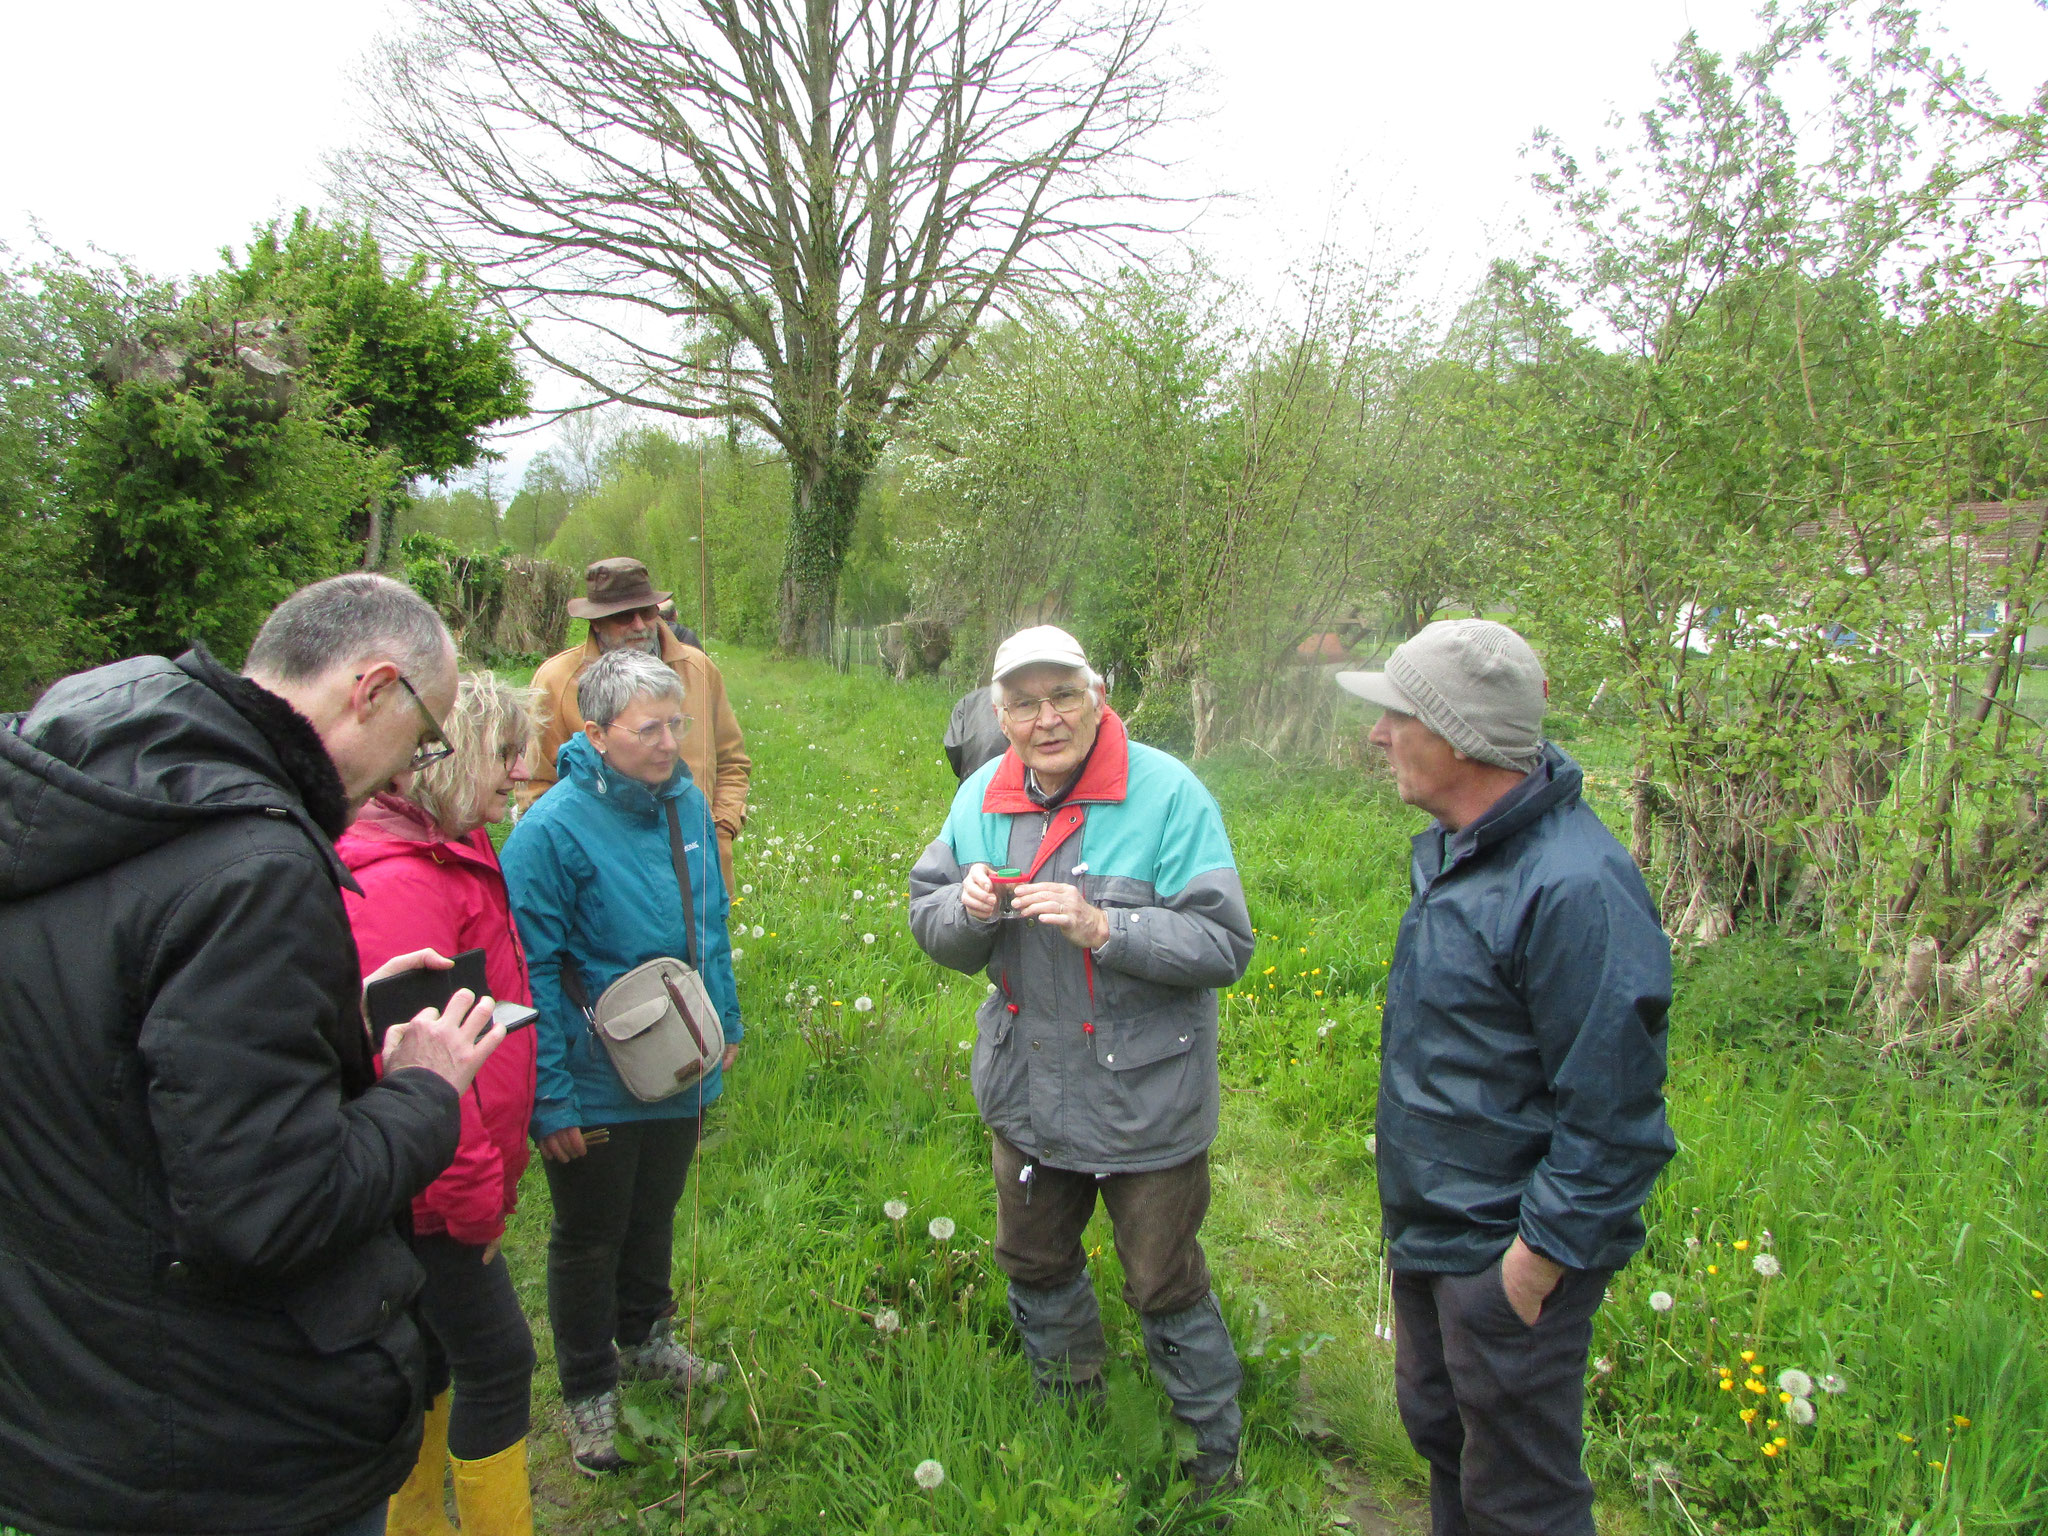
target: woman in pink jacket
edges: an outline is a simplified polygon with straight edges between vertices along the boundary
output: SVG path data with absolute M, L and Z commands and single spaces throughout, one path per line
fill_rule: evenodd
M 419 1305 L 436 1381 L 419 1462 L 388 1510 L 390 1536 L 450 1536 L 442 1493 L 451 1467 L 464 1536 L 531 1536 L 531 1507 L 525 1455 L 535 1348 L 499 1248 L 528 1157 L 527 1132 L 535 1091 L 534 1032 L 508 1033 L 463 1100 L 460 1146 L 451 1165 L 413 1204 L 414 1248 L 427 1276 Z M 443 732 L 454 751 L 373 798 L 339 842 L 338 850 L 363 892 L 344 894 L 364 973 L 392 956 L 430 947 L 447 956 L 482 947 L 490 995 L 501 1001 L 531 1003 L 525 961 L 499 864 L 483 827 L 504 817 L 513 787 L 526 779 L 531 727 L 528 698 L 487 673 L 465 674 Z

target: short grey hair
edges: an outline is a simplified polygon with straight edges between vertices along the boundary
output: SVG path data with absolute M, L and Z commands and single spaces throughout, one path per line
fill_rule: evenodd
M 669 664 L 646 652 L 628 649 L 609 652 L 596 659 L 582 675 L 577 684 L 577 706 L 586 722 L 607 728 L 638 698 L 684 700 L 682 679 Z
M 454 644 L 447 628 L 433 606 L 407 585 L 382 575 L 359 572 L 332 577 L 303 588 L 280 604 L 264 622 L 248 652 L 244 671 L 288 683 L 308 682 L 341 665 L 370 659 L 389 660 L 409 676 L 437 677 Z

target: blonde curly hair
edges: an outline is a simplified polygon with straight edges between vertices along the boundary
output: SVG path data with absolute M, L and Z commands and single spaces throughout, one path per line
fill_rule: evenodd
M 443 726 L 444 736 L 455 749 L 452 755 L 431 764 L 414 775 L 408 798 L 427 813 L 446 836 L 459 836 L 482 823 L 486 796 L 507 756 L 533 752 L 536 729 L 534 691 L 512 687 L 488 671 L 461 673 L 456 700 Z

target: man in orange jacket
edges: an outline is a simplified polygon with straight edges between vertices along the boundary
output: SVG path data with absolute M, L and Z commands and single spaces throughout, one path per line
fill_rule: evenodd
M 518 793 L 522 812 L 557 782 L 556 756 L 563 744 L 584 725 L 576 700 L 576 683 L 589 664 L 608 651 L 634 647 L 658 657 L 675 670 L 683 683 L 688 724 L 680 743 L 681 755 L 694 780 L 711 805 L 727 890 L 735 892 L 732 846 L 745 818 L 751 768 L 740 727 L 727 699 L 722 674 L 703 650 L 683 644 L 660 619 L 660 606 L 673 595 L 653 588 L 646 565 L 636 559 L 616 557 L 593 562 L 586 570 L 586 595 L 567 604 L 570 615 L 589 621 L 588 640 L 550 658 L 535 673 L 534 686 L 539 697 L 538 748 L 530 762 L 532 778 Z

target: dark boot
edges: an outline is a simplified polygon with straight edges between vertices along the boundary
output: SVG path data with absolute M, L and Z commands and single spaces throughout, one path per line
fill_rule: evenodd
M 1009 1309 L 1023 1339 L 1025 1354 L 1031 1365 L 1036 1395 L 1099 1402 L 1104 1396 L 1103 1368 L 1107 1353 L 1099 1308 L 1091 1277 L 1084 1271 L 1078 1279 L 1065 1286 L 1043 1291 L 1010 1282 L 1008 1294 Z
M 1197 1502 L 1234 1486 L 1243 1418 L 1235 1397 L 1242 1383 L 1242 1368 L 1213 1291 L 1194 1306 L 1180 1313 L 1142 1315 L 1141 1323 L 1149 1360 L 1173 1407 L 1174 1415 L 1195 1430 L 1197 1455 L 1183 1467 L 1194 1484 Z

